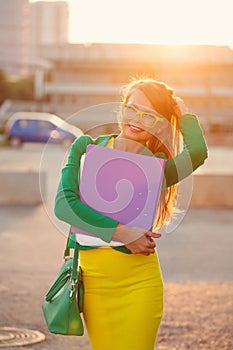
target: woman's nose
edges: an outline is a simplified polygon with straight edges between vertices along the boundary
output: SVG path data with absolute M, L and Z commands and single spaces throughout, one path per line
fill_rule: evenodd
M 140 114 L 138 113 L 137 112 L 133 118 L 134 121 L 139 122 L 140 122 Z

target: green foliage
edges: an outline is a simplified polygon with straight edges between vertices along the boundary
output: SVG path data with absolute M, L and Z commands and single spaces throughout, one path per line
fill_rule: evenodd
M 6 75 L 5 75 L 4 71 L 0 69 L 0 106 L 4 101 L 4 100 L 10 97 L 10 90 Z
M 32 77 L 28 77 L 23 79 L 22 79 L 12 82 L 9 83 L 10 89 L 10 95 L 11 99 L 20 100 L 33 100 L 34 98 L 34 86 L 33 79 Z
M 0 105 L 7 99 L 9 98 L 15 100 L 33 100 L 34 98 L 34 80 L 32 76 L 13 81 L 9 80 L 4 71 L 0 69 Z

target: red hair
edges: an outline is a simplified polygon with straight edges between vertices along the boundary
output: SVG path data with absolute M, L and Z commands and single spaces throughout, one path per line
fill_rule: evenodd
M 158 152 L 162 152 L 165 155 L 166 159 L 173 158 L 180 152 L 180 132 L 178 122 L 179 115 L 176 114 L 177 108 L 175 93 L 167 84 L 150 78 L 144 78 L 142 79 L 134 79 L 127 85 L 125 87 L 122 94 L 122 99 L 123 103 L 126 103 L 135 90 L 139 90 L 143 92 L 155 110 L 169 121 L 169 128 L 166 129 L 166 139 L 161 140 L 158 135 L 152 135 L 147 145 L 150 151 L 154 154 Z M 158 206 L 157 214 L 154 223 L 153 231 L 155 231 L 160 229 L 167 220 L 171 221 L 173 209 L 176 203 L 177 185 L 173 185 L 162 190 Z

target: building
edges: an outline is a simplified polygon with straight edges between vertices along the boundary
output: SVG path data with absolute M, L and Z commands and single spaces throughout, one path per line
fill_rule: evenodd
M 30 18 L 31 40 L 31 46 L 34 57 L 39 55 L 39 48 L 43 45 L 62 46 L 68 42 L 68 28 L 69 16 L 68 3 L 65 1 L 54 1 L 56 2 L 48 1 L 45 2 L 41 1 L 37 1 L 30 4 Z
M 28 64 L 30 52 L 30 34 L 29 11 L 29 4 L 28 0 L 0 0 L 0 68 L 4 70 L 7 74 L 12 76 L 26 75 L 29 70 Z
M 61 46 L 68 42 L 68 23 L 69 17 L 68 4 L 66 1 L 46 2 L 41 1 L 30 3 L 29 0 L 0 0 L 0 69 L 3 69 L 7 75 L 12 76 L 21 77 L 33 73 L 39 69 L 48 69 L 50 66 L 48 62 L 40 57 L 40 46 L 44 45 Z
M 174 88 L 177 93 L 183 98 L 200 117 L 202 124 L 207 128 L 217 128 L 223 125 L 233 128 L 232 110 L 233 106 L 233 52 L 229 47 L 221 46 L 173 46 L 126 44 L 93 44 L 89 45 L 77 44 L 68 44 L 62 47 L 42 46 L 41 56 L 53 62 L 54 66 L 49 75 L 44 77 L 43 90 L 44 100 L 48 100 L 59 115 L 66 117 L 86 107 L 102 103 L 119 101 L 120 87 L 127 82 L 132 76 L 149 75 L 166 82 Z

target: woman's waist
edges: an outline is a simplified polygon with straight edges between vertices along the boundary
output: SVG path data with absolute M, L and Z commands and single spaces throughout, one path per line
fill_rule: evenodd
M 146 270 L 150 273 L 152 273 L 148 271 L 156 272 L 155 271 L 160 268 L 157 252 L 148 256 L 140 254 L 125 254 L 110 247 L 99 247 L 99 248 L 84 250 L 80 250 L 80 264 L 85 274 L 97 275 L 113 275 L 130 276 L 135 273 Z

